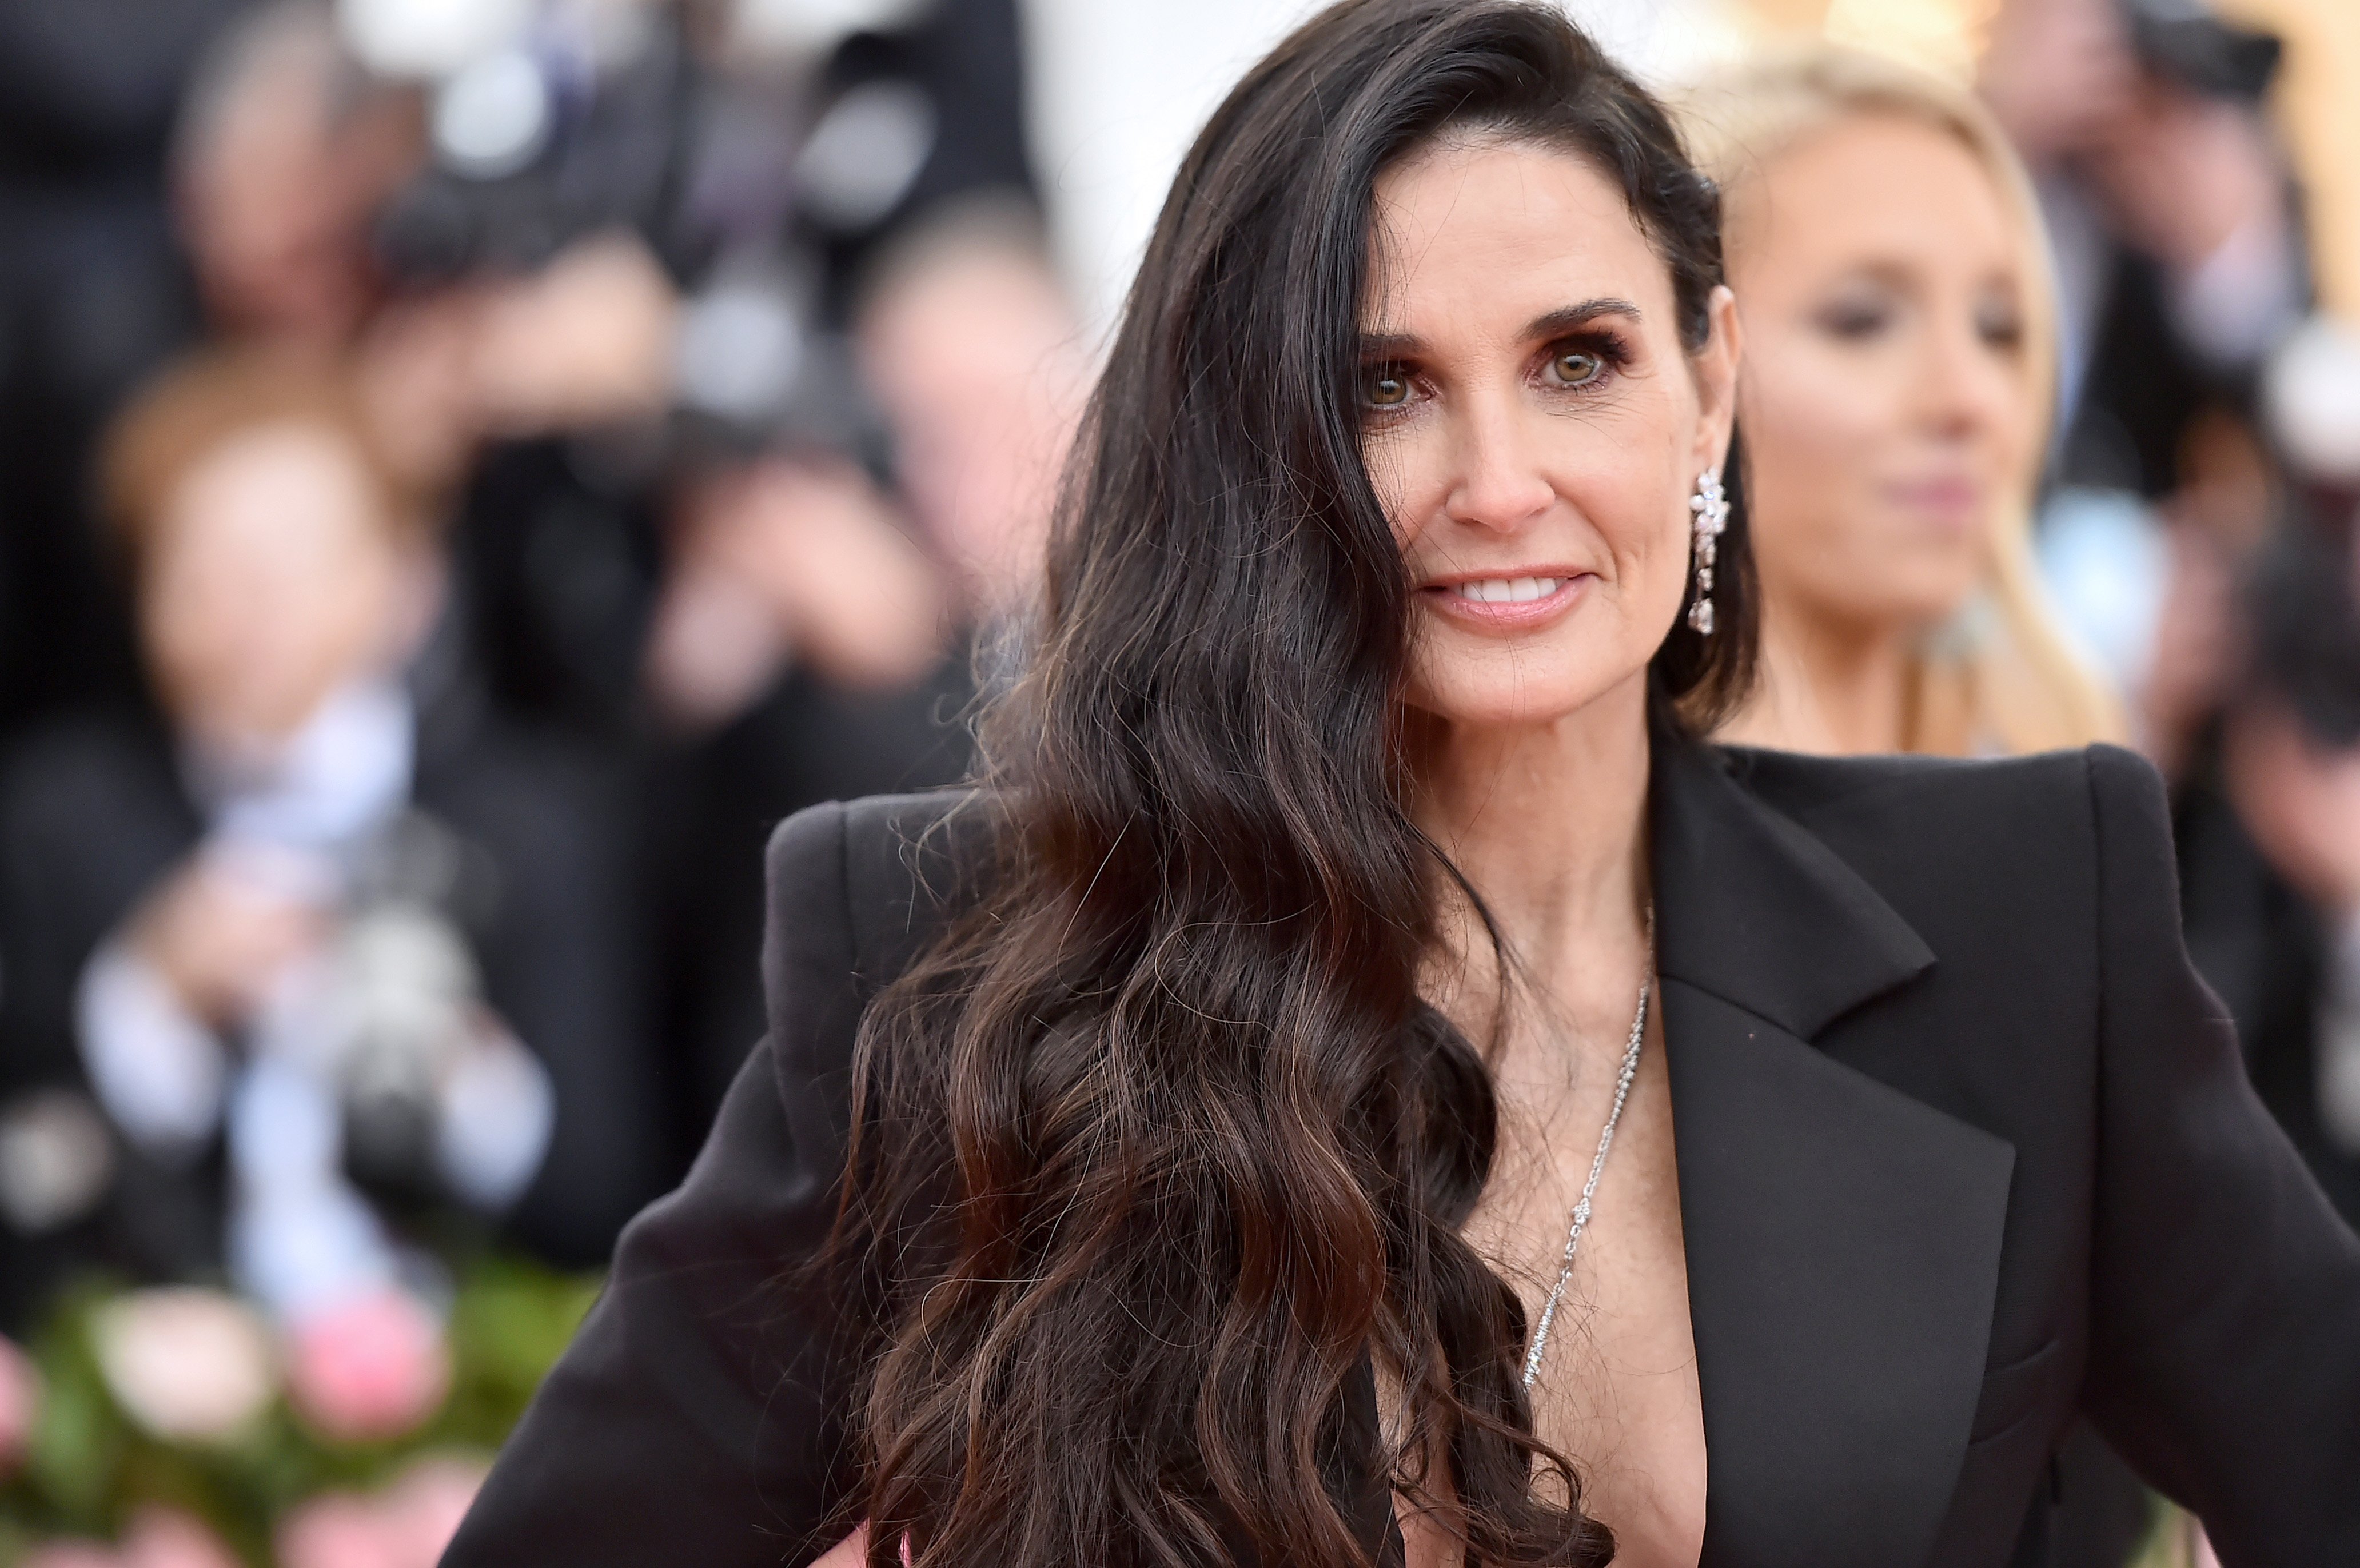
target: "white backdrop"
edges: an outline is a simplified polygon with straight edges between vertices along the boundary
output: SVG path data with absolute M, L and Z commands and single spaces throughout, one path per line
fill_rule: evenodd
M 1095 342 L 1109 328 L 1179 159 L 1214 105 L 1251 62 L 1317 6 L 1323 0 L 1024 0 L 1032 143 L 1058 256 Z M 1732 38 L 1718 0 L 1563 0 L 1569 10 L 1644 80 L 1670 81 L 1727 48 Z

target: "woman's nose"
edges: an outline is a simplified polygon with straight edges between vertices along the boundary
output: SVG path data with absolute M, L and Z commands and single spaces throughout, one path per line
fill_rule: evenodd
M 1462 419 L 1457 444 L 1457 463 L 1445 508 L 1452 520 L 1496 531 L 1514 532 L 1530 524 L 1546 512 L 1556 495 L 1540 462 L 1539 443 L 1533 440 L 1516 408 L 1471 408 Z
M 1930 333 L 1917 387 L 1921 413 L 1944 436 L 1965 437 L 1979 434 L 2004 421 L 2025 394 L 2019 371 L 2010 358 L 1991 345 L 1971 321 Z

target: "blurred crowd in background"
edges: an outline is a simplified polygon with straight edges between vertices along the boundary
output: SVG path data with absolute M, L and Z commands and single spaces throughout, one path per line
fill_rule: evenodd
M 956 781 L 972 761 L 963 717 L 1004 665 L 1119 281 L 1196 120 L 1307 3 L 914 0 L 0 0 L 0 1334 L 33 1345 L 71 1308 L 131 1444 L 187 1435 L 137 1384 L 144 1322 L 177 1363 L 255 1342 L 311 1439 L 378 1453 L 450 1399 L 459 1284 L 487 1258 L 595 1270 L 628 1215 L 678 1180 L 761 1023 L 761 844 L 803 804 Z M 1574 10 L 1679 102 L 1731 207 L 1732 267 L 1748 314 L 1750 486 L 1768 611 L 1768 681 L 1732 737 L 1825 749 L 1990 754 L 2114 738 L 2143 748 L 2174 787 L 2191 949 L 2239 1024 L 2255 1081 L 2346 1214 L 2360 1220 L 2360 341 L 2358 147 L 2360 29 L 2333 0 L 2207 10 L 2189 0 L 1593 0 Z M 122 1539 L 54 1563 L 204 1564 L 205 1497 L 69 1493 L 28 1363 L 0 1342 L 0 1475 L 53 1443 L 0 1559 L 52 1526 Z M 464 1486 L 441 1470 L 399 1481 L 411 1546 L 338 1559 L 321 1518 L 230 1548 L 314 1564 L 427 1562 Z M 1898 546 L 1844 472 L 1906 446 L 1950 463 L 1908 505 L 1972 524 Z M 1908 140 L 1914 124 L 1977 153 L 1967 176 Z M 1885 259 L 1841 278 L 1853 242 Z

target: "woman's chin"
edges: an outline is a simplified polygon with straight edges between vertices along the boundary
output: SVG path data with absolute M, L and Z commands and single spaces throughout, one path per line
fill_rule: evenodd
M 1455 731 L 1509 731 L 1551 726 L 1590 712 L 1622 682 L 1602 682 L 1595 680 L 1533 678 L 1503 680 L 1485 676 L 1426 685 L 1411 695 L 1408 702 L 1430 722 Z

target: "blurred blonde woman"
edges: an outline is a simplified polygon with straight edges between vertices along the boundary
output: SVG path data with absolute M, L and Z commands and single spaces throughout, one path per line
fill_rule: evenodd
M 1765 57 L 1696 89 L 1683 107 L 1694 155 L 1726 192 L 1728 267 L 1747 340 L 1740 402 L 1750 456 L 1745 476 L 1764 610 L 1763 675 L 1755 694 L 1721 733 L 1727 741 L 1821 753 L 2012 754 L 2122 737 L 2120 708 L 2069 652 L 2040 601 L 2028 546 L 2028 519 L 2053 411 L 2056 352 L 2053 290 L 2039 213 L 2021 168 L 1994 122 L 1966 92 L 1897 64 L 1845 50 L 1816 48 Z

